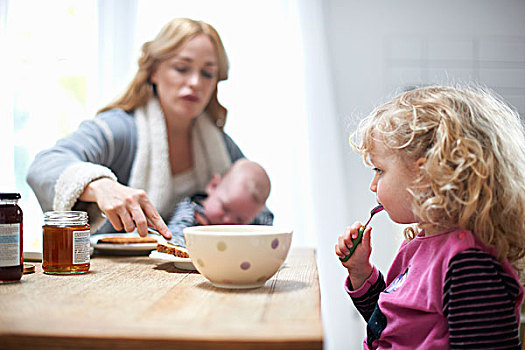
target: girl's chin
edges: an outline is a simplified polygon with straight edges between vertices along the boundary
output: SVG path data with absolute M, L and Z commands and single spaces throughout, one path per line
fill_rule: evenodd
M 413 220 L 396 220 L 392 219 L 395 223 L 403 225 L 407 225 L 416 224 L 417 222 Z
M 398 224 L 404 225 L 408 225 L 417 223 L 417 220 L 411 218 L 411 219 L 404 218 L 400 218 L 390 215 L 391 214 L 387 212 L 387 213 L 389 216 L 390 220 Z

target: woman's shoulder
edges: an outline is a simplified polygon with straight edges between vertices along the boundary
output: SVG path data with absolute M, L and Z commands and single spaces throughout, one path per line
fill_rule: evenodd
M 241 158 L 245 157 L 243 153 L 238 146 L 228 134 L 222 130 L 222 133 L 227 151 L 231 159 L 232 163 Z
M 119 136 L 117 135 L 125 136 L 134 135 L 136 132 L 136 120 L 133 112 L 127 112 L 121 109 L 112 109 L 99 113 L 93 120 L 93 122 L 98 124 L 102 127 L 106 129 L 114 136 Z
M 109 124 L 115 124 L 134 125 L 135 121 L 134 112 L 127 112 L 119 108 L 114 109 L 110 109 L 97 114 L 95 120 L 100 120 L 105 122 Z

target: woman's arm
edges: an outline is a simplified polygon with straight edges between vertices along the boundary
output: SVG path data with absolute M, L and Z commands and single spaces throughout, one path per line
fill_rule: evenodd
M 111 131 L 102 120 L 94 119 L 83 122 L 75 132 L 61 139 L 52 147 L 37 154 L 28 171 L 27 180 L 35 193 L 44 211 L 56 209 L 65 210 L 73 207 L 86 184 L 98 178 L 106 178 L 117 179 L 118 175 L 113 172 L 110 165 L 119 161 L 111 158 L 115 154 L 113 136 L 109 134 Z M 129 153 L 135 153 L 132 148 Z
M 143 191 L 132 189 L 126 186 L 136 150 L 136 127 L 133 117 L 121 110 L 113 110 L 104 113 L 94 119 L 83 122 L 75 132 L 58 141 L 55 146 L 38 154 L 28 171 L 27 180 L 37 197 L 43 210 L 84 210 L 88 212 L 94 230 L 104 222 L 101 212 L 105 213 L 117 230 L 124 228 L 128 232 L 137 225 L 140 235 L 146 235 L 148 221 L 152 222 L 160 232 L 167 233 L 167 228 Z
M 443 312 L 448 321 L 450 334 L 449 341 L 451 349 L 477 349 L 484 348 L 515 349 L 519 348 L 519 320 L 516 315 L 516 306 L 519 289 L 516 281 L 504 271 L 494 257 L 478 249 L 468 249 L 451 259 L 445 278 L 443 293 Z

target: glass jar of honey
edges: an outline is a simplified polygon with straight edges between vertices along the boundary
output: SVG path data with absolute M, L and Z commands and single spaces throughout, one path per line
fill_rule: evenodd
M 23 213 L 21 209 L 18 205 L 18 201 L 21 197 L 19 193 L 0 193 L 0 283 L 6 283 L 19 281 L 23 274 Z
M 43 253 L 42 268 L 45 274 L 79 274 L 88 272 L 90 265 L 90 228 L 87 213 L 82 211 L 51 211 L 44 214 L 43 238 Z

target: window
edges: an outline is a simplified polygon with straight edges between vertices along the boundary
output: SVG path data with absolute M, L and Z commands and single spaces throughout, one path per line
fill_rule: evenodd
M 7 167 L 0 175 L 0 192 L 20 192 L 22 197 L 19 204 L 24 212 L 24 245 L 31 250 L 40 250 L 42 217 L 40 207 L 31 189 L 26 183 L 26 172 L 36 153 L 52 145 L 61 137 L 75 130 L 82 120 L 93 116 L 96 106 L 92 103 L 97 69 L 97 30 L 96 1 L 40 1 L 18 0 L 2 3 L 7 6 L 1 6 L 2 18 L 7 18 L 2 24 L 2 41 L 6 43 L 10 53 L 9 57 L 3 57 L 1 67 L 3 75 L 9 77 L 2 83 L 1 112 L 2 124 L 6 126 L 5 138 L 0 145 L 0 158 Z
M 34 194 L 26 182 L 27 170 L 37 153 L 51 146 L 59 139 L 75 130 L 82 120 L 93 118 L 97 110 L 121 93 L 134 75 L 142 43 L 153 38 L 163 25 L 174 17 L 188 17 L 206 21 L 217 29 L 225 45 L 231 65 L 229 80 L 220 83 L 219 99 L 229 110 L 226 130 L 248 157 L 261 163 L 272 178 L 272 191 L 267 205 L 276 215 L 275 224 L 295 228 L 297 241 L 304 245 L 315 245 L 315 232 L 311 212 L 312 197 L 309 159 L 308 114 L 305 110 L 305 91 L 303 43 L 297 2 L 280 0 L 250 3 L 231 1 L 168 2 L 151 0 L 107 1 L 57 0 L 46 2 L 35 0 L 0 1 L 0 35 L 0 40 L 8 42 L 12 55 L 0 58 L 4 76 L 9 76 L 8 83 L 0 81 L 6 93 L 0 95 L 0 114 L 11 132 L 9 138 L 0 140 L 2 164 L 9 164 L 0 177 L 0 191 L 21 192 L 22 198 L 20 205 L 24 211 L 25 246 L 34 241 L 32 249 L 40 250 L 42 213 Z M 250 28 L 246 32 L 238 28 Z

